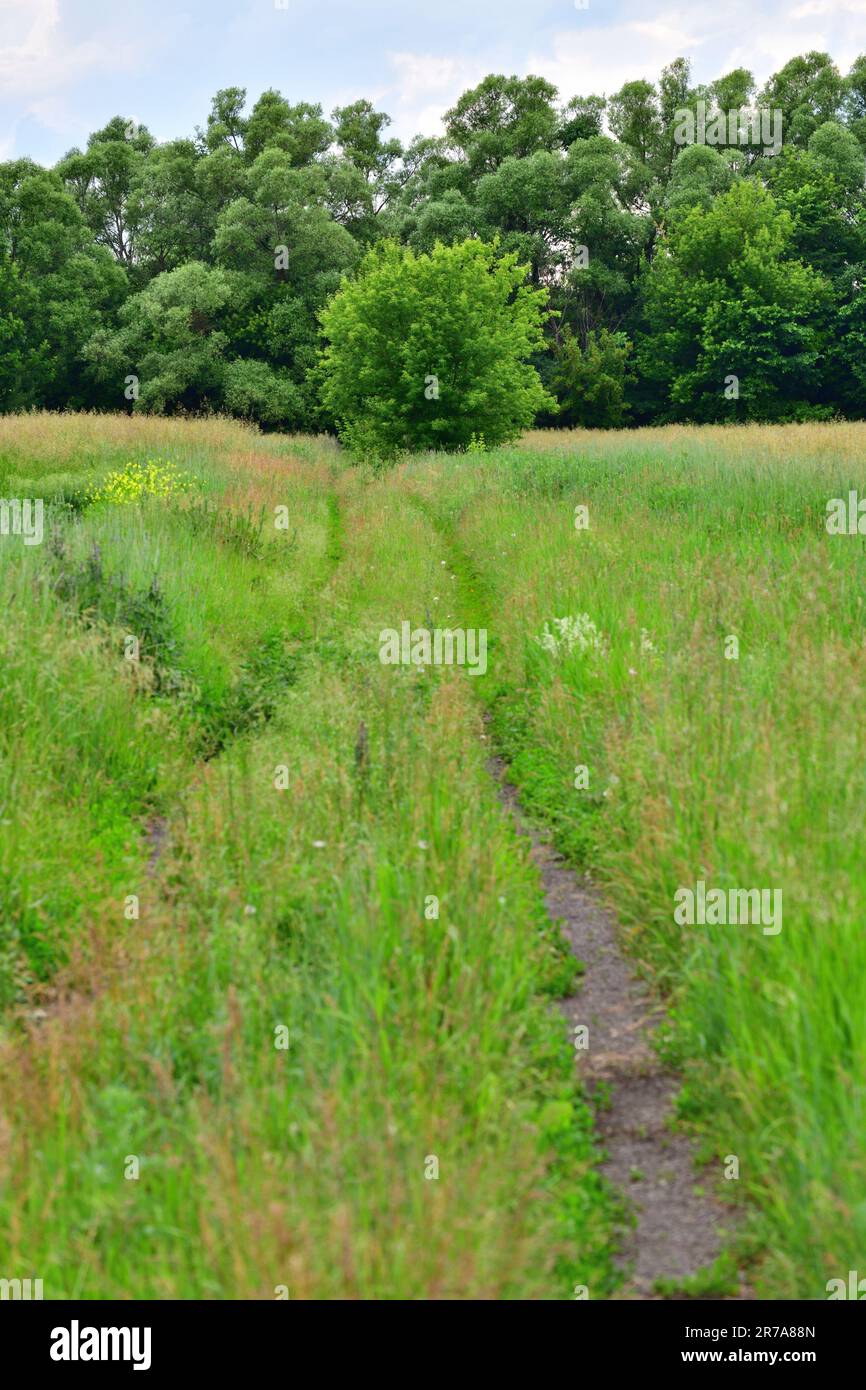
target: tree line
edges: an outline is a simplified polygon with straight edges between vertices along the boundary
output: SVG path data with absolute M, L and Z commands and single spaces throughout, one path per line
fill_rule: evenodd
M 118 116 L 47 170 L 25 157 L 0 164 L 0 410 L 62 408 L 229 412 L 275 429 L 333 429 L 339 394 L 327 374 L 329 322 L 363 339 L 363 317 L 350 324 L 335 298 L 341 285 L 375 273 L 383 300 L 357 299 L 358 315 L 382 311 L 407 262 L 434 266 L 424 280 L 423 312 L 435 319 L 450 265 L 472 265 L 479 305 L 492 304 L 491 345 L 501 330 L 502 296 L 484 296 L 483 276 L 494 277 L 510 304 L 538 303 L 541 329 L 524 328 L 522 353 L 537 373 L 532 382 L 503 368 L 502 394 L 517 390 L 538 423 L 605 427 L 656 422 L 862 418 L 866 412 L 866 55 L 844 76 L 826 53 L 812 52 L 787 62 L 760 90 L 745 68 L 697 86 L 683 58 L 665 68 L 657 82 L 630 81 L 612 96 L 561 97 L 542 77 L 488 76 L 447 111 L 441 137 L 417 137 L 406 145 L 388 135 L 389 117 L 364 99 L 332 111 L 267 90 L 249 107 L 243 88 L 221 89 L 195 136 L 157 144 L 145 126 Z M 761 121 L 737 124 L 731 112 L 773 112 L 781 135 L 775 149 L 757 137 Z M 358 361 L 359 384 L 343 359 L 343 392 L 363 393 L 363 361 Z M 484 248 L 467 258 L 431 260 L 469 242 Z M 417 324 L 419 391 L 425 389 L 423 326 Z M 481 340 L 486 326 L 481 310 L 472 321 Z

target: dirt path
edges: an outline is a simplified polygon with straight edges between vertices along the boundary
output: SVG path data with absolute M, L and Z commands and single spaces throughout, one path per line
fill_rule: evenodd
M 576 955 L 586 966 L 579 991 L 561 1001 L 572 1038 L 576 1024 L 589 1028 L 589 1048 L 575 1053 L 591 1094 L 603 1082 L 609 1090 L 610 1104 L 596 1104 L 596 1125 L 608 1155 L 602 1171 L 632 1206 L 637 1225 L 625 1229 L 620 1264 L 627 1273 L 624 1298 L 659 1298 L 653 1287 L 659 1278 L 682 1280 L 711 1264 L 720 1253 L 722 1232 L 733 1214 L 708 1193 L 696 1195 L 697 1177 L 690 1140 L 669 1128 L 678 1079 L 664 1070 L 650 1042 L 660 1019 L 644 987 L 635 977 L 619 947 L 613 920 L 582 880 L 525 820 L 515 788 L 507 781 L 507 766 L 501 759 L 492 758 L 489 766 L 519 831 L 531 841 L 531 856 L 539 869 L 548 915 L 560 923 Z
M 734 1226 L 735 1212 L 711 1195 L 718 1167 L 701 1176 L 695 1169 L 693 1143 L 671 1127 L 679 1078 L 665 1069 L 652 1045 L 653 1034 L 664 1016 L 630 966 L 618 943 L 615 921 L 582 879 L 529 822 L 521 807 L 517 790 L 508 780 L 508 764 L 494 754 L 488 765 L 519 832 L 531 841 L 531 855 L 539 870 L 548 915 L 560 924 L 584 970 L 578 991 L 561 1002 L 572 1039 L 576 1025 L 589 1027 L 588 1049 L 574 1053 L 594 1109 L 596 1128 L 607 1152 L 602 1171 L 626 1201 L 634 1221 L 623 1229 L 619 1263 L 626 1276 L 621 1297 L 641 1300 L 668 1297 L 722 1297 L 710 1283 L 708 1293 L 657 1293 L 656 1280 L 683 1281 L 710 1267 L 722 1251 L 724 1231 Z M 466 617 L 483 627 L 490 600 L 482 579 L 448 527 L 440 523 L 429 503 L 416 496 L 415 501 L 433 526 L 456 574 Z M 741 1275 L 738 1292 L 727 1297 L 751 1298 L 749 1287 Z

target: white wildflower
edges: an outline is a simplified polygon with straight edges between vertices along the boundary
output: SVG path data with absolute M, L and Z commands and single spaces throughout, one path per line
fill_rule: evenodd
M 543 649 L 556 657 L 577 650 L 582 654 L 591 651 L 605 652 L 606 648 L 604 638 L 589 615 L 585 613 L 581 613 L 574 617 L 567 616 L 546 621 L 541 635 L 535 639 Z

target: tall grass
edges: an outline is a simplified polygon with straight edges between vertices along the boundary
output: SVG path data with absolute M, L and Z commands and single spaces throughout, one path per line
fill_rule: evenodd
M 739 1157 L 739 1193 L 750 1201 L 747 1231 L 760 1254 L 757 1287 L 775 1296 L 821 1298 L 827 1280 L 861 1264 L 866 1243 L 866 1121 L 862 1080 L 866 1067 L 866 878 L 861 840 L 866 806 L 866 729 L 858 711 L 866 674 L 863 536 L 829 536 L 824 525 L 827 501 L 863 484 L 866 425 L 647 430 L 615 435 L 549 433 L 479 460 L 425 460 L 391 483 L 425 499 L 477 581 L 496 648 L 496 724 L 527 802 L 554 827 L 561 847 L 600 880 L 618 910 L 630 949 L 670 998 L 670 1054 L 687 1068 L 682 1110 L 698 1124 L 713 1176 L 727 1154 Z M 674 923 L 674 893 L 700 879 L 719 888 L 777 887 L 783 889 L 783 930 L 775 937 L 752 925 L 681 927 Z M 547 654 L 536 641 L 547 619 L 586 612 L 609 639 L 608 654 Z M 590 529 L 575 530 L 574 507 L 589 505 Z M 589 767 L 589 790 L 575 790 L 575 766 Z M 739 639 L 739 660 L 725 659 L 727 637 Z
M 292 533 L 255 535 L 229 521 L 206 525 L 185 500 L 57 514 L 61 540 L 38 550 L 0 552 L 13 603 L 24 593 L 36 644 L 26 657 L 42 678 L 33 738 L 49 767 L 77 756 L 69 730 L 77 718 L 94 747 L 47 878 L 78 895 L 79 919 L 66 925 L 75 945 L 93 935 L 100 949 L 66 952 L 45 965 L 46 983 L 6 1012 L 0 1049 L 0 1269 L 44 1279 L 46 1297 L 434 1298 L 569 1297 L 576 1282 L 600 1296 L 612 1290 L 611 1204 L 598 1176 L 590 1114 L 576 1090 L 570 1047 L 552 997 L 570 986 L 575 965 L 542 914 L 539 887 L 486 772 L 479 714 L 462 680 L 383 667 L 378 660 L 378 630 L 448 601 L 434 533 L 412 504 L 343 472 L 331 447 L 308 442 L 303 460 L 286 440 L 242 449 L 179 430 L 175 460 L 200 471 L 219 517 L 237 518 L 288 505 Z M 128 853 L 107 855 L 90 882 L 82 844 L 101 785 L 129 785 L 123 821 Z M 58 419 L 55 428 L 84 477 L 106 468 L 90 423 Z M 40 796 L 25 777 L 9 800 L 16 825 L 36 823 Z M 124 421 L 111 448 L 168 449 L 161 421 L 126 438 Z M 131 678 L 119 645 L 137 613 L 143 638 L 137 678 Z M 46 660 L 52 632 L 90 657 L 80 681 L 65 645 Z M 36 893 L 30 837 L 15 857 L 27 893 Z M 53 723 L 50 683 L 63 684 L 68 720 Z M 237 692 L 252 672 L 254 719 Z M 25 734 L 25 710 L 7 733 L 12 750 Z M 94 691 L 111 714 L 101 743 Z M 51 808 L 63 801 L 62 776 L 47 787 Z M 161 815 L 155 853 L 149 813 Z
M 14 536 L 0 540 L 0 595 L 6 607 L 0 666 L 0 1268 L 7 1277 L 43 1277 L 48 1297 L 297 1297 L 560 1297 L 582 1282 L 595 1298 L 613 1292 L 610 1199 L 598 1179 L 592 1129 L 552 997 L 569 986 L 574 967 L 541 912 L 538 886 L 486 773 L 480 714 L 486 704 L 524 800 L 576 865 L 590 870 L 617 909 L 626 947 L 670 1005 L 662 1046 L 683 1071 L 682 1116 L 701 1136 L 711 1184 L 735 1154 L 744 1221 L 737 1251 L 760 1293 L 815 1298 L 864 1258 L 865 880 L 860 837 L 866 803 L 866 733 L 858 712 L 864 682 L 863 537 L 827 535 L 826 502 L 861 485 L 866 425 L 543 433 L 488 455 L 424 458 L 376 479 L 350 469 L 330 441 L 266 439 L 232 423 L 30 416 L 0 422 L 3 495 L 43 487 L 57 537 L 27 550 Z M 377 634 L 401 623 L 489 627 L 489 670 L 483 679 L 381 666 Z M 673 895 L 701 878 L 710 886 L 783 890 L 783 927 L 676 925 Z M 107 471 L 157 453 L 195 477 L 194 496 L 117 508 L 88 503 Z M 588 615 L 600 644 L 552 651 L 538 640 L 553 619 Z M 123 655 L 127 636 L 141 639 L 137 665 Z M 574 529 L 575 506 L 589 507 L 589 529 Z

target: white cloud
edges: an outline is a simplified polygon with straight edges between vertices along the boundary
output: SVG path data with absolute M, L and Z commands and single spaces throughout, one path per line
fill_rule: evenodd
M 465 90 L 478 84 L 491 69 L 485 61 L 409 52 L 392 52 L 387 54 L 387 59 L 395 74 L 395 82 L 382 93 L 393 120 L 394 132 L 406 140 L 415 134 L 436 135 L 442 134 L 442 116 Z
M 753 70 L 759 85 L 793 57 L 815 49 L 829 52 L 844 72 L 866 45 L 866 36 L 857 17 L 866 14 L 866 0 L 804 0 L 795 10 L 788 10 L 783 0 L 759 6 L 751 0 L 726 0 L 725 6 L 690 9 L 688 13 L 660 8 L 651 20 L 641 18 L 608 25 L 577 17 L 570 28 L 556 33 L 547 52 L 540 50 L 531 53 L 524 69 L 546 77 L 558 87 L 563 98 L 594 92 L 610 95 L 627 81 L 643 77 L 655 81 L 662 67 L 680 55 L 692 60 L 694 80 L 709 81 L 740 65 Z
M 663 66 L 684 52 L 687 46 L 682 37 L 672 35 L 667 25 L 625 24 L 611 27 L 600 27 L 560 33 L 554 37 L 552 51 L 530 53 L 525 70 L 546 78 L 558 88 L 561 98 L 566 101 L 576 94 L 587 95 L 594 93 L 609 95 L 628 81 L 643 79 L 654 81 Z
M 393 132 L 406 140 L 415 134 L 442 134 L 442 117 L 464 91 L 480 82 L 488 72 L 498 70 L 538 74 L 555 84 L 563 102 L 576 94 L 602 93 L 609 96 L 626 82 L 642 78 L 655 82 L 662 68 L 678 56 L 690 58 L 695 81 L 709 81 L 740 65 L 753 70 L 759 86 L 790 59 L 811 49 L 828 50 L 844 72 L 866 43 L 857 15 L 866 13 L 866 0 L 804 0 L 795 11 L 786 10 L 785 0 L 771 0 L 758 9 L 753 0 L 727 0 L 723 7 L 709 6 L 684 13 L 661 4 L 650 18 L 635 5 L 635 19 L 623 18 L 617 23 L 604 22 L 601 10 L 576 11 L 568 27 L 554 34 L 546 45 L 524 51 L 520 61 L 503 63 L 489 53 L 460 56 L 457 42 L 450 56 L 414 51 L 391 51 L 385 55 L 394 79 L 383 83 L 371 97 L 393 115 Z
M 78 81 L 94 70 L 123 71 L 138 67 L 142 50 L 138 43 L 107 41 L 107 35 L 96 36 L 72 45 L 63 36 L 59 0 L 0 0 L 0 81 L 6 98 L 19 95 L 32 103 Z
M 828 15 L 836 17 L 841 13 L 856 15 L 866 15 L 866 0 L 805 0 L 805 3 L 796 6 L 790 13 L 790 18 L 797 19 L 807 17 Z
M 400 135 L 442 135 L 442 115 L 453 105 L 461 93 L 474 86 L 491 71 L 490 64 L 476 58 L 450 58 L 428 53 L 389 53 L 387 58 L 397 79 L 385 95 L 391 101 L 393 124 Z
M 131 32 L 120 5 L 82 40 L 72 42 L 64 29 L 62 6 L 69 0 L 0 0 L 0 100 L 8 125 L 0 135 L 0 157 L 9 158 L 16 154 L 16 130 L 25 118 L 33 118 L 37 124 L 64 137 L 66 147 L 83 138 L 92 127 L 81 99 L 81 85 L 103 74 L 112 78 L 146 69 L 155 52 L 167 44 L 174 26 L 171 20 L 143 35 L 140 29 Z

